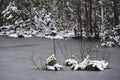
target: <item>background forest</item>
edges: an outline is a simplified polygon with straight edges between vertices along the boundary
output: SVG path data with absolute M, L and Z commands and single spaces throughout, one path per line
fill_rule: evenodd
M 74 37 L 79 37 L 99 39 L 104 43 L 100 44 L 104 46 L 109 46 L 109 47 L 118 45 L 119 47 L 120 43 L 120 1 L 118 0 L 0 0 L 0 35 L 7 35 L 11 37 L 29 37 L 35 36 L 44 37 L 50 38 L 50 36 L 56 36 L 57 34 L 57 38 Z

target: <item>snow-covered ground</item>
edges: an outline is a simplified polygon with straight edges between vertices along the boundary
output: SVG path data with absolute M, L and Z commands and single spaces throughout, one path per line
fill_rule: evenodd
M 21 29 L 19 29 L 15 31 L 10 29 L 10 28 L 15 27 L 13 25 L 9 25 L 7 26 L 3 26 L 1 27 L 2 28 L 0 29 L 4 31 L 2 31 L 1 30 L 0 35 L 6 35 L 10 37 L 19 37 L 19 35 L 21 35 L 26 38 L 27 37 L 42 37 L 52 39 L 59 39 L 70 38 L 74 36 L 75 36 L 74 33 L 74 31 L 72 30 L 67 31 L 65 30 L 66 31 L 61 31 L 59 32 L 55 31 L 56 35 L 55 36 L 49 35 L 51 34 L 46 35 L 46 33 L 39 32 L 36 30 L 25 31 L 24 29 L 19 30 Z M 7 29 L 5 30 L 2 29 Z

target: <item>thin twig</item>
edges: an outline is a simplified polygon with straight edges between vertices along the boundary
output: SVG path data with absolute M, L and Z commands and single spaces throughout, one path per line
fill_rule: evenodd
M 40 68 L 36 63 L 34 60 L 34 56 L 32 51 L 32 55 L 30 56 L 29 57 L 32 63 L 36 68 L 40 70 Z
M 43 70 L 44 68 L 44 67 L 42 63 L 42 57 L 40 57 L 40 64 L 42 68 Z
M 63 56 L 65 60 L 67 59 L 59 43 L 56 42 Z
M 69 57 L 68 54 L 68 50 L 66 45 L 64 45 L 65 51 L 66 49 L 66 53 L 67 59 Z
M 56 50 L 55 39 L 53 39 L 53 44 L 54 54 L 56 58 Z

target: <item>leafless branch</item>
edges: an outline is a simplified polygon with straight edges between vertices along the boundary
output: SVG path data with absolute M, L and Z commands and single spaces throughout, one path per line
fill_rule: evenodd
M 40 70 L 40 68 L 37 64 L 34 59 L 34 57 L 33 52 L 31 56 L 29 56 L 29 57 L 33 65 L 39 70 Z
M 53 44 L 54 54 L 56 58 L 56 50 L 55 39 L 53 39 Z
M 67 58 L 64 53 L 61 46 L 60 47 L 60 43 L 56 42 L 64 58 L 66 61 Z
M 68 49 L 66 45 L 67 44 L 64 44 L 64 48 L 66 51 L 66 57 L 68 58 L 69 57 L 68 53 Z

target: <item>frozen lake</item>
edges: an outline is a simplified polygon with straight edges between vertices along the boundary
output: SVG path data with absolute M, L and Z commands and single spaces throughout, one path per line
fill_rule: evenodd
M 101 52 L 98 52 L 99 57 L 98 59 L 102 57 L 102 53 L 104 53 L 110 56 L 110 61 L 109 61 L 111 70 L 110 68 L 104 71 L 73 71 L 69 69 L 71 68 L 66 68 L 65 70 L 61 71 L 51 71 L 37 70 L 34 65 L 33 66 L 29 58 L 29 57 L 33 52 L 35 59 L 38 59 L 40 56 L 43 60 L 52 54 L 53 52 L 53 45 L 52 40 L 40 38 L 16 38 L 0 37 L 0 80 L 120 80 L 120 49 L 118 48 L 106 48 L 101 50 L 97 50 Z M 58 40 L 55 42 L 59 43 L 64 49 L 64 45 L 65 43 L 68 48 L 68 53 L 76 55 L 79 55 L 79 46 L 81 45 L 81 41 L 79 40 L 70 39 L 68 40 Z M 64 64 L 64 59 L 56 43 L 57 55 L 58 61 L 60 64 Z M 90 47 L 96 45 L 100 43 L 98 41 L 94 41 L 90 42 L 91 41 L 85 41 L 84 45 L 85 44 Z M 65 53 L 65 50 L 64 51 Z

